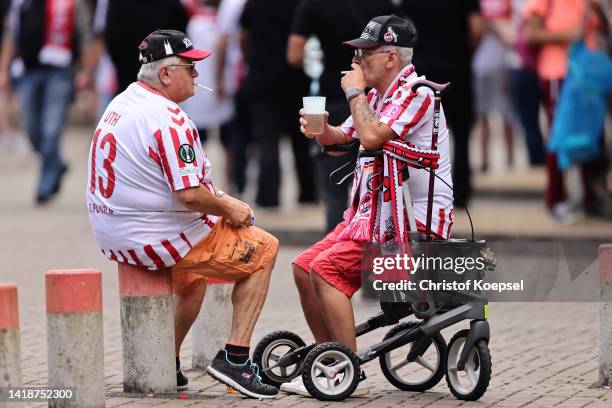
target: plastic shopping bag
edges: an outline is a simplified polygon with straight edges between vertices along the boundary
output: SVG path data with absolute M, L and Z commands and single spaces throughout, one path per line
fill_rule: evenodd
M 587 49 L 582 41 L 574 44 L 570 49 L 568 74 L 562 88 L 560 98 L 555 113 L 548 150 L 557 154 L 559 169 L 565 170 L 577 163 L 582 163 L 594 158 L 600 154 L 600 140 L 603 134 L 607 96 L 612 90 L 612 59 L 604 52 Z

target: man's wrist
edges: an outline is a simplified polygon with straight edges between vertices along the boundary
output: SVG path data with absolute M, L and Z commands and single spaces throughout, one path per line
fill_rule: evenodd
M 349 101 L 354 98 L 362 94 L 366 94 L 365 93 L 364 89 L 363 89 L 355 87 L 353 88 L 351 88 L 346 91 L 345 94 L 347 101 Z

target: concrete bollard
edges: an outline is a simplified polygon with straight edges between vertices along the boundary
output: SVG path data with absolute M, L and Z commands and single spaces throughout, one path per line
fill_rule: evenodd
M 612 387 L 612 302 L 600 302 L 599 312 L 600 318 L 600 333 L 599 356 L 600 361 L 599 376 L 600 387 L 607 388 Z M 598 269 L 600 280 L 601 290 L 601 299 L 612 299 L 612 244 L 604 244 L 599 246 Z
M 232 320 L 232 307 L 231 296 L 233 284 L 209 282 L 201 311 L 193 326 L 192 332 L 193 344 L 193 361 L 192 365 L 194 369 L 198 369 L 205 370 L 214 358 L 219 350 L 225 346 L 230 332 Z
M 45 273 L 46 293 L 48 362 L 48 370 L 49 388 L 73 388 L 74 399 L 49 400 L 49 407 L 105 407 L 102 298 L 101 272 L 93 270 L 52 270 Z
M 167 268 L 151 271 L 145 268 L 120 263 L 118 267 L 119 273 L 119 288 L 121 299 L 121 321 L 123 352 L 124 393 L 167 393 L 176 392 L 175 346 L 171 269 Z
M 20 342 L 19 321 L 17 287 L 12 284 L 0 284 L 0 387 L 18 387 L 22 385 Z

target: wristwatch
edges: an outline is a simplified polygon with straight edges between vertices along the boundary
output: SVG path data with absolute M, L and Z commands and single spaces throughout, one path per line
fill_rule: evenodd
M 349 101 L 353 98 L 361 94 L 365 94 L 364 90 L 359 88 L 351 88 L 345 92 L 346 97 L 347 101 Z
M 224 196 L 225 194 L 226 193 L 222 190 L 216 190 L 215 192 L 215 196 L 218 198 L 220 198 Z

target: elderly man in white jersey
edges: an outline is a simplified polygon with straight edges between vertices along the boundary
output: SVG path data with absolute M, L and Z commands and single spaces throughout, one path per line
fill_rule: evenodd
M 195 49 L 184 33 L 173 30 L 157 30 L 145 38 L 139 46 L 139 57 L 142 64 L 137 80 L 109 104 L 94 134 L 89 158 L 90 168 L 87 193 L 90 221 L 97 241 L 103 253 L 112 260 L 154 270 L 166 267 L 172 267 L 174 289 L 178 296 L 175 314 L 175 329 L 177 340 L 177 356 L 181 343 L 199 311 L 207 277 L 235 282 L 232 298 L 234 308 L 232 326 L 227 344 L 217 355 L 207 370 L 215 378 L 254 398 L 273 398 L 279 390 L 261 382 L 257 367 L 249 360 L 249 346 L 253 329 L 265 300 L 278 249 L 278 242 L 275 237 L 252 225 L 254 215 L 248 205 L 216 188 L 211 177 L 211 165 L 199 142 L 195 125 L 177 104 L 193 96 L 197 73 L 194 62 L 210 56 L 209 51 Z M 187 381 L 181 372 L 177 357 L 177 386 L 185 386 Z
M 448 131 L 443 111 L 440 116 L 440 130 L 436 154 L 431 152 L 431 140 L 433 121 L 433 93 L 423 86 L 413 93 L 411 86 L 419 79 L 411 62 L 417 31 L 411 22 L 393 15 L 376 17 L 369 22 L 359 38 L 343 43 L 356 49 L 350 70 L 343 78 L 341 84 L 351 109 L 351 115 L 339 128 L 326 124 L 322 135 L 316 137 L 317 142 L 323 146 L 347 143 L 358 138 L 363 150 L 388 149 L 422 163 L 428 161 L 432 168 L 437 166 L 436 174 L 451 185 Z M 362 248 L 365 243 L 384 243 L 390 240 L 407 241 L 405 213 L 400 216 L 390 209 L 390 204 L 402 204 L 396 200 L 402 193 L 394 190 L 391 185 L 401 185 L 402 164 L 397 166 L 398 174 L 389 174 L 374 158 L 363 155 L 357 160 L 351 203 L 344 215 L 344 220 L 325 238 L 297 256 L 293 263 L 293 272 L 305 317 L 317 343 L 337 341 L 356 351 L 355 322 L 350 298 L 361 286 L 361 264 Z M 436 179 L 433 198 L 432 236 L 436 239 L 448 238 L 453 220 L 452 209 L 452 189 Z M 411 168 L 408 181 L 419 232 L 425 232 L 429 175 L 428 170 Z M 281 385 L 281 390 L 308 396 L 300 376 L 291 382 Z M 369 392 L 364 373 L 354 395 L 362 395 Z M 311 138 L 306 119 L 300 110 L 301 131 Z M 372 88 L 366 95 L 366 87 Z

